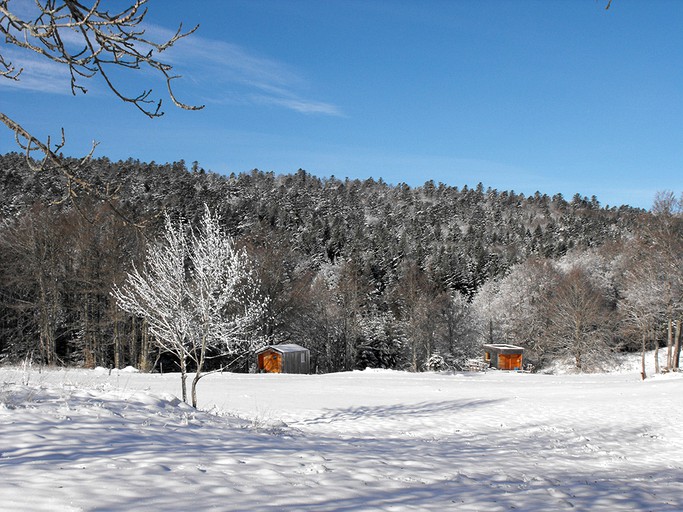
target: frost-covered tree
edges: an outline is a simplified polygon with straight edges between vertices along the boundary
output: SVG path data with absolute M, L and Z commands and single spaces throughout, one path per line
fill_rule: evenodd
M 641 376 L 643 380 L 647 377 L 645 363 L 645 354 L 649 344 L 658 345 L 656 338 L 657 324 L 662 315 L 662 298 L 666 291 L 662 281 L 658 279 L 656 267 L 647 260 L 632 261 L 629 268 L 625 271 L 624 280 L 623 297 L 619 304 L 619 310 L 624 320 L 623 328 L 627 333 L 632 332 L 637 333 L 641 340 Z M 656 373 L 658 371 L 658 355 L 655 350 Z
M 659 372 L 658 352 L 662 338 L 666 335 L 667 345 L 666 370 L 678 369 L 679 364 L 681 332 L 681 324 L 683 320 L 683 218 L 672 203 L 673 195 L 662 194 L 658 196 L 653 208 L 654 216 L 644 219 L 643 226 L 626 253 L 622 279 L 623 295 L 619 308 L 625 320 L 624 327 L 627 332 L 636 334 L 640 337 L 643 356 L 649 344 L 654 349 L 655 372 Z M 646 377 L 644 362 L 641 376 Z
M 428 359 L 425 365 L 428 371 L 438 372 L 448 370 L 448 365 L 443 356 L 439 353 L 435 351 Z
M 481 337 L 489 342 L 505 341 L 521 345 L 528 349 L 530 358 L 540 365 L 557 356 L 571 356 L 578 371 L 598 368 L 612 349 L 613 320 L 616 296 L 611 266 L 607 260 L 594 253 L 577 252 L 563 258 L 558 262 L 540 258 L 531 258 L 513 267 L 503 279 L 490 282 L 483 286 L 473 301 L 473 308 L 478 317 Z
M 656 260 L 655 264 L 660 270 L 660 277 L 664 290 L 662 300 L 666 312 L 667 334 L 667 370 L 678 369 L 680 361 L 681 341 L 681 329 L 683 322 L 683 193 L 678 199 L 672 191 L 661 191 L 656 194 L 652 210 L 654 217 L 651 222 L 646 228 L 643 239 L 645 247 L 645 257 L 649 260 Z
M 183 401 L 187 402 L 187 390 L 186 385 L 188 356 L 188 345 L 190 338 L 191 309 L 186 264 L 189 250 L 184 222 L 174 225 L 167 214 L 165 221 L 165 227 L 160 243 L 150 243 L 147 248 L 145 261 L 141 269 L 134 267 L 120 287 L 115 286 L 112 293 L 118 305 L 122 310 L 146 320 L 150 334 L 160 349 L 172 354 L 177 358 L 181 373 L 181 387 Z
M 475 297 L 472 305 L 478 320 L 481 337 L 489 343 L 508 342 L 524 346 L 529 350 L 538 363 L 542 364 L 547 357 L 553 355 L 553 349 L 548 344 L 546 333 L 548 325 L 548 317 L 546 311 L 548 294 L 555 288 L 558 278 L 558 272 L 548 259 L 532 258 L 514 266 L 502 280 L 486 283 Z
M 222 355 L 238 355 L 248 353 L 261 341 L 255 333 L 267 307 L 267 300 L 259 295 L 260 283 L 252 267 L 251 261 L 245 250 L 236 248 L 232 239 L 220 228 L 220 220 L 206 208 L 198 232 L 193 232 L 189 249 L 190 267 L 189 282 L 189 296 L 191 313 L 189 355 L 196 369 L 192 385 L 192 404 L 196 407 L 196 387 L 203 373 L 209 350 L 215 350 Z
M 197 406 L 197 384 L 205 372 L 207 358 L 211 355 L 236 355 L 254 349 L 259 339 L 253 334 L 266 308 L 265 300 L 258 295 L 259 283 L 246 251 L 236 249 L 231 238 L 221 229 L 219 219 L 206 208 L 198 231 L 190 230 L 184 221 L 174 224 L 167 215 L 163 237 L 160 244 L 152 244 L 148 247 L 146 260 L 142 269 L 134 268 L 120 287 L 114 287 L 113 294 L 120 308 L 127 312 L 146 319 L 151 333 L 159 347 L 177 357 L 181 372 L 182 399 L 187 402 L 187 374 L 191 366 L 195 372 L 191 390 L 193 407 Z
M 560 278 L 556 286 L 547 297 L 547 311 L 549 322 L 546 332 L 547 340 L 556 355 L 569 355 L 573 358 L 576 369 L 581 371 L 598 369 L 606 359 L 611 350 L 612 331 L 610 327 L 610 311 L 604 293 L 594 285 L 585 271 L 577 267 L 572 269 Z

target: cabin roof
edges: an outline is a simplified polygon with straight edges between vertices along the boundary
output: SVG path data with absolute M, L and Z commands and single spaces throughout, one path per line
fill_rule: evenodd
M 500 344 L 484 344 L 483 346 L 484 348 L 496 350 L 515 351 L 523 352 L 525 348 L 509 344 Z
M 280 344 L 278 345 L 271 345 L 264 347 L 256 352 L 258 354 L 264 352 L 268 350 L 274 350 L 281 353 L 287 353 L 307 351 L 309 350 L 297 344 Z

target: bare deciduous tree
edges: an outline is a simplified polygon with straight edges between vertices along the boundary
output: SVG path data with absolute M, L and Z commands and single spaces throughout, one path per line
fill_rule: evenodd
M 681 202 L 671 191 L 661 191 L 656 194 L 652 209 L 652 215 L 644 216 L 637 236 L 628 251 L 624 273 L 624 297 L 619 305 L 627 320 L 625 328 L 638 331 L 641 335 L 643 355 L 649 343 L 654 348 L 655 366 L 655 373 L 660 372 L 658 356 L 660 340 L 665 330 L 667 342 L 666 370 L 678 370 L 680 355 L 681 325 L 683 321 L 683 220 Z M 644 362 L 641 376 L 646 377 Z
M 553 346 L 555 353 L 571 355 L 577 370 L 581 371 L 598 369 L 611 350 L 611 329 L 609 324 L 610 314 L 604 294 L 593 284 L 584 270 L 577 266 L 561 277 L 555 289 L 549 294 L 547 311 L 549 316 L 548 338 L 547 342 Z
M 63 242 L 66 232 L 63 225 L 41 206 L 37 204 L 29 213 L 21 217 L 14 223 L 4 223 L 0 229 L 0 248 L 7 259 L 0 270 L 0 279 L 3 284 L 3 300 L 10 304 L 18 319 L 22 319 L 17 327 L 17 336 L 10 336 L 8 341 L 14 345 L 10 350 L 28 358 L 32 351 L 28 346 L 33 339 L 39 341 L 34 355 L 40 363 L 51 365 L 60 362 L 57 350 L 58 326 L 59 320 L 63 316 L 63 305 L 59 298 L 63 291 L 65 250 Z
M 645 362 L 645 355 L 650 343 L 657 347 L 656 327 L 662 311 L 662 298 L 665 288 L 658 274 L 658 268 L 651 260 L 635 259 L 630 262 L 624 276 L 623 298 L 618 305 L 625 322 L 621 330 L 637 332 L 641 339 L 641 379 L 647 378 Z M 656 372 L 658 372 L 658 355 L 655 349 L 655 362 Z
M 649 247 L 649 257 L 656 257 L 661 268 L 661 277 L 664 282 L 664 292 L 661 297 L 665 303 L 667 322 L 667 370 L 678 369 L 680 362 L 681 325 L 683 321 L 683 193 L 678 199 L 672 191 L 658 191 L 655 197 L 652 210 L 655 216 L 645 233 L 645 241 Z

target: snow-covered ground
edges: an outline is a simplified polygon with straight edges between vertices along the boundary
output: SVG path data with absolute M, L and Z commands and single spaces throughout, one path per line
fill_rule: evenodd
M 314 511 L 413 510 L 500 511 L 504 510 L 683 511 L 683 374 L 668 374 L 641 382 L 638 372 L 584 375 L 548 375 L 499 372 L 451 374 L 416 374 L 388 371 L 366 371 L 315 376 L 226 374 L 209 376 L 199 384 L 200 413 L 177 401 L 179 376 L 100 370 L 44 371 L 0 368 L 0 509 L 37 511 L 108 510 L 307 510 Z

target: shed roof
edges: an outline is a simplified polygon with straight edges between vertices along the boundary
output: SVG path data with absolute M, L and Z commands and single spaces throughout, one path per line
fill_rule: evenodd
M 515 352 L 523 352 L 525 348 L 509 344 L 500 344 L 483 344 L 484 348 L 495 350 L 506 353 Z
M 284 354 L 285 353 L 297 352 L 308 351 L 306 348 L 296 344 L 281 344 L 277 345 L 271 345 L 264 347 L 256 352 L 257 354 L 271 349 Z

